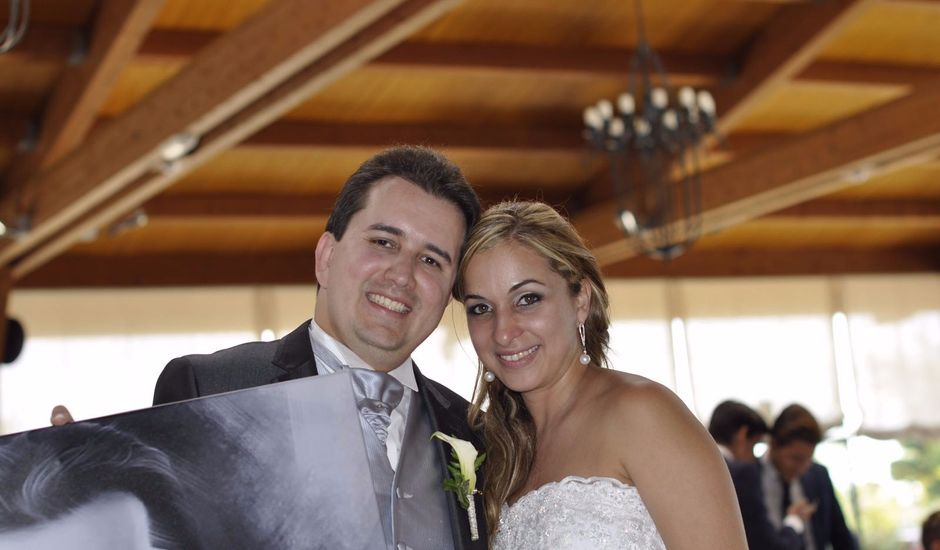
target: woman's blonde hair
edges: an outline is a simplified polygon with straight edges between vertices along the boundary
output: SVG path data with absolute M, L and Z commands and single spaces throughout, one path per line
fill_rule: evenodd
M 513 202 L 500 203 L 487 209 L 471 232 L 458 271 L 455 294 L 462 302 L 465 296 L 464 276 L 468 265 L 476 255 L 507 242 L 517 243 L 530 249 L 546 259 L 551 269 L 566 281 L 572 296 L 580 292 L 583 280 L 590 286 L 590 303 L 585 325 L 586 348 L 594 364 L 606 367 L 609 338 L 608 297 L 596 259 L 570 223 L 550 206 L 539 202 Z M 536 446 L 535 426 L 520 394 L 509 389 L 498 380 L 487 382 L 483 379 L 484 369 L 480 364 L 473 400 L 468 415 L 470 425 L 483 433 L 487 456 L 483 467 L 486 516 L 492 538 L 497 531 L 500 508 L 512 495 L 519 491 L 527 478 L 533 462 Z M 481 408 L 487 400 L 488 407 L 485 411 Z M 576 327 L 571 327 L 572 334 L 576 335 Z

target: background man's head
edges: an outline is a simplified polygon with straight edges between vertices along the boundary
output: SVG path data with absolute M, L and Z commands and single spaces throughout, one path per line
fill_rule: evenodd
M 922 527 L 922 543 L 924 550 L 940 550 L 940 509 L 929 515 L 924 521 Z
M 727 400 L 716 406 L 712 414 L 708 427 L 709 432 L 715 441 L 729 450 L 735 460 L 743 462 L 752 462 L 756 460 L 753 450 L 754 445 L 762 439 L 769 431 L 766 422 L 758 413 L 746 405 L 737 401 Z
M 777 418 L 771 430 L 769 454 L 771 461 L 783 479 L 790 481 L 803 475 L 810 468 L 815 447 L 822 439 L 822 431 L 817 421 L 807 409 L 797 404 L 793 404 L 785 408 Z
M 324 234 L 317 245 L 316 267 L 319 290 L 314 318 L 321 328 L 349 348 L 376 370 L 387 372 L 399 366 L 437 326 L 453 291 L 456 269 L 468 231 L 479 217 L 480 209 L 477 197 L 458 168 L 439 153 L 420 147 L 397 147 L 383 152 L 364 163 L 349 179 L 341 192 Z

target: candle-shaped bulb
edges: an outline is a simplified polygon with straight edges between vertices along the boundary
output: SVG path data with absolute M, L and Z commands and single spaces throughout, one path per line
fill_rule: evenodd
M 632 95 L 628 93 L 624 93 L 619 96 L 617 103 L 618 103 L 618 108 L 622 114 L 627 115 L 633 115 L 635 111 L 635 101 Z
M 668 93 L 664 88 L 658 87 L 652 90 L 651 95 L 651 101 L 653 106 L 657 109 L 662 110 L 666 108 L 668 104 Z

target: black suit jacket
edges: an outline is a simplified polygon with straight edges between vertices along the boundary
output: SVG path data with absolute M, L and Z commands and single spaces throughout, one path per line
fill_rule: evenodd
M 764 497 L 761 481 L 761 470 L 759 465 L 755 463 L 747 463 L 726 459 L 742 514 L 749 550 L 791 550 L 802 549 L 804 545 L 803 536 L 787 525 L 777 530 L 769 519 Z
M 243 344 L 207 355 L 191 355 L 173 359 L 164 369 L 157 381 L 154 394 L 154 405 L 169 403 L 231 391 L 317 375 L 317 369 L 310 341 L 308 321 L 281 339 L 270 342 L 255 342 Z M 429 416 L 433 430 L 466 440 L 481 448 L 482 444 L 466 423 L 468 402 L 442 385 L 424 377 L 415 366 L 415 373 L 420 399 L 414 402 L 421 405 Z M 481 499 L 477 499 L 477 516 L 480 523 L 479 541 L 471 541 L 466 511 L 458 503 L 455 495 L 449 493 L 448 508 L 456 550 L 471 549 L 486 550 L 487 533 Z M 440 440 L 433 441 L 439 459 L 442 478 L 446 478 L 450 452 Z
M 817 508 L 811 519 L 812 530 L 817 550 L 824 550 L 830 546 L 835 550 L 858 550 L 858 543 L 854 536 L 847 526 L 827 470 L 822 464 L 813 463 L 807 472 L 801 477 L 800 482 L 805 496 L 809 501 L 817 503 Z

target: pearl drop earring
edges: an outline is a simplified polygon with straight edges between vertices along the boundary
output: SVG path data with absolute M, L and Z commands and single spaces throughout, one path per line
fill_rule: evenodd
M 483 378 L 487 383 L 491 383 L 496 379 L 495 374 L 490 371 L 485 371 Z
M 578 323 L 578 330 L 582 347 L 582 353 L 579 358 L 579 362 L 583 365 L 587 365 L 591 362 L 591 358 L 586 349 L 586 344 L 585 327 L 583 323 Z

